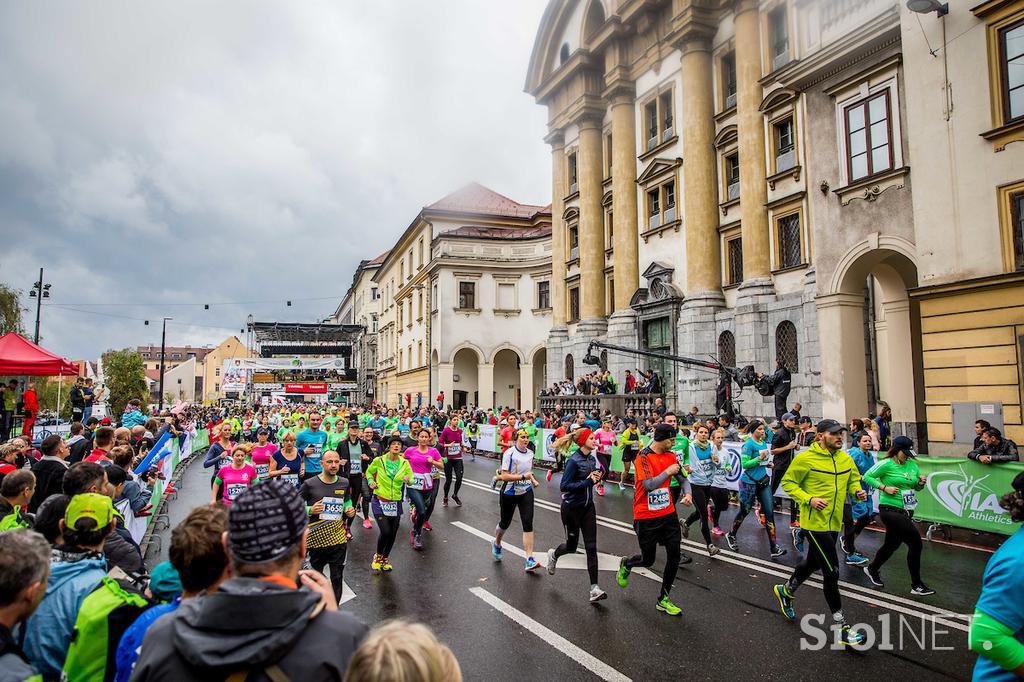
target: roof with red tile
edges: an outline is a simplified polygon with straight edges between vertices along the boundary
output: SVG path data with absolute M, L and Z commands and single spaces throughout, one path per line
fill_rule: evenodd
M 505 240 L 520 240 L 542 238 L 550 235 L 552 230 L 550 225 L 534 228 L 525 228 L 478 226 L 464 226 L 439 234 L 437 239 L 443 239 L 448 237 L 481 238 Z
M 384 252 L 375 258 L 367 262 L 367 265 L 378 265 L 382 264 L 390 252 L 390 250 Z
M 464 213 L 469 213 L 527 219 L 545 210 L 545 207 L 535 205 L 521 204 L 476 182 L 472 182 L 426 207 L 426 210 L 431 210 Z

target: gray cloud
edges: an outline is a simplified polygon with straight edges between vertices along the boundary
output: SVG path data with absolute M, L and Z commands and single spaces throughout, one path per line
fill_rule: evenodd
M 106 316 L 45 307 L 42 330 L 45 345 L 64 355 L 93 358 L 106 349 L 160 341 L 158 319 L 167 314 L 181 323 L 169 327 L 169 343 L 214 343 L 244 326 L 245 317 L 311 321 L 332 313 L 337 300 L 297 301 L 343 294 L 357 262 L 387 249 L 420 208 L 473 179 L 526 203 L 550 201 L 549 152 L 542 142 L 546 113 L 520 90 L 544 0 L 498 3 L 481 0 L 398 1 L 386 2 L 0 3 L 0 230 L 0 279 L 25 290 L 45 266 L 55 303 L 133 302 L 137 305 L 84 308 Z M 189 309 L 172 303 L 262 300 L 296 298 L 292 308 L 279 303 Z

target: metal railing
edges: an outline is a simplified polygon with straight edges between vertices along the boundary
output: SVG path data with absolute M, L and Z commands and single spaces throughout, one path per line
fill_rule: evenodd
M 603 413 L 605 409 L 611 410 L 613 414 L 624 414 L 625 410 L 632 409 L 639 415 L 645 415 L 655 407 L 656 399 L 661 398 L 664 402 L 665 394 L 600 394 L 596 395 L 573 395 L 539 396 L 536 403 L 542 411 L 546 412 L 558 409 L 564 414 L 569 414 L 581 410 L 587 413 L 597 410 Z

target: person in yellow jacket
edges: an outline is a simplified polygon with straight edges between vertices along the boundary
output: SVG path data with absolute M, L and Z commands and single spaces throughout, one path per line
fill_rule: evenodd
M 392 570 L 389 555 L 397 536 L 403 512 L 402 503 L 405 485 L 413 482 L 413 474 L 409 460 L 402 456 L 403 444 L 401 436 L 392 436 L 388 442 L 388 449 L 383 455 L 372 460 L 366 471 L 367 482 L 372 492 L 371 509 L 378 523 L 379 535 L 376 552 L 371 563 L 371 568 L 374 573 Z
M 847 493 L 864 502 L 868 494 L 863 490 L 859 471 L 851 456 L 842 449 L 844 426 L 835 420 L 826 419 L 817 424 L 818 439 L 808 449 L 794 457 L 781 483 L 787 494 L 799 504 L 802 534 L 808 542 L 807 552 L 786 583 L 775 585 L 773 591 L 785 616 L 791 620 L 796 619 L 793 607 L 794 594 L 801 584 L 816 571 L 821 571 L 825 598 L 836 624 L 840 626 L 840 642 L 845 645 L 860 645 L 867 639 L 863 633 L 851 630 L 843 615 L 838 580 L 838 558 L 836 546 L 843 519 L 843 510 Z

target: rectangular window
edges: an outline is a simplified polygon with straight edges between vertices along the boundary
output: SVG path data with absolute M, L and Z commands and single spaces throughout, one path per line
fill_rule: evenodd
M 374 288 L 371 288 L 371 300 L 377 300 L 379 297 L 378 290 L 376 287 L 372 287 Z
M 610 132 L 605 135 L 604 154 L 604 160 L 605 176 L 606 178 L 611 177 L 612 171 L 613 154 L 612 135 Z
M 730 238 L 726 243 L 727 273 L 727 285 L 734 285 L 742 283 L 743 279 L 743 268 L 742 237 Z
M 400 259 L 400 275 L 399 279 L 404 281 L 405 275 L 405 263 L 404 259 Z
M 663 198 L 664 211 L 663 218 L 664 223 L 673 222 L 676 218 L 676 190 L 675 181 L 673 181 L 661 187 Z
M 577 157 L 576 152 L 573 152 L 568 155 L 567 161 L 568 169 L 568 176 L 569 194 L 573 194 L 578 190 Z
M 515 285 L 510 283 L 500 283 L 497 285 L 496 308 L 503 310 L 511 310 L 515 308 Z
M 729 109 L 736 106 L 736 91 L 737 87 L 735 57 L 735 52 L 731 51 L 722 57 L 722 78 L 724 98 L 724 108 Z
M 606 305 L 606 315 L 611 315 L 615 310 L 615 285 L 613 276 L 609 276 L 606 283 L 606 289 L 608 297 Z
M 423 344 L 421 340 L 417 345 L 417 351 L 418 365 L 422 367 L 424 363 L 423 350 Z
M 782 269 L 798 266 L 802 263 L 801 236 L 800 213 L 794 213 L 782 217 L 777 220 L 779 255 L 779 262 Z
M 670 90 L 660 95 L 658 102 L 662 124 L 661 135 L 661 141 L 666 141 L 674 135 L 674 119 L 673 110 L 672 91 Z
M 424 242 L 422 236 L 418 242 L 418 252 L 419 264 L 421 268 L 424 263 Z
M 606 209 L 604 214 L 605 220 L 605 249 L 610 250 L 614 248 L 614 214 L 610 209 Z
M 648 229 L 652 229 L 661 225 L 660 190 L 657 188 L 647 191 Z
M 1015 269 L 1020 270 L 1024 269 L 1024 192 L 1021 192 L 1010 195 L 1010 209 L 1011 225 L 1013 233 L 1013 243 L 1015 258 Z
M 657 101 L 655 100 L 648 103 L 645 107 L 645 115 L 644 119 L 646 123 L 647 150 L 657 146 L 659 142 L 658 129 L 658 124 Z
M 739 170 L 738 151 L 725 156 L 726 201 L 731 201 L 739 198 L 740 178 Z
M 569 252 L 568 256 L 569 260 L 579 259 L 579 234 L 578 225 L 574 224 L 569 226 L 568 231 L 568 246 Z
M 889 92 L 885 91 L 846 108 L 845 113 L 847 144 L 847 167 L 850 183 L 858 180 L 891 169 L 893 165 L 892 140 L 890 121 Z
M 775 170 L 778 172 L 791 169 L 795 164 L 795 143 L 793 123 L 793 118 L 789 117 L 774 124 L 773 127 L 775 151 Z
M 537 285 L 538 296 L 537 307 L 540 309 L 546 309 L 551 307 L 550 302 L 550 282 L 546 281 L 540 281 Z
M 789 62 L 789 44 L 786 5 L 781 5 L 769 13 L 769 22 L 772 68 L 777 69 Z
M 475 309 L 475 283 L 463 281 L 464 282 L 459 282 L 459 309 Z
M 215 383 L 215 392 L 219 392 L 220 390 L 220 385 L 219 383 Z
M 215 377 L 221 376 L 220 375 L 220 368 L 215 368 Z
M 575 322 L 579 321 L 580 311 L 580 302 L 579 287 L 573 287 L 568 290 L 568 322 Z
M 1003 89 L 1004 123 L 1008 123 L 1015 119 L 1024 116 L 1024 21 L 1018 23 L 1000 31 L 1000 50 L 1001 78 Z

